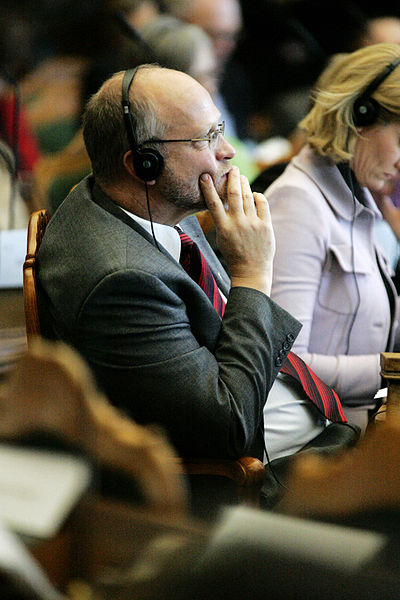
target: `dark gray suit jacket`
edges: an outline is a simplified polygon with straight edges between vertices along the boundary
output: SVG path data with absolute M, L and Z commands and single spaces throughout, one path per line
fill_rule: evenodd
M 228 298 L 225 314 L 221 320 L 206 295 L 167 251 L 157 249 L 148 233 L 105 195 L 89 176 L 73 190 L 50 220 L 38 256 L 39 310 L 42 332 L 46 337 L 59 338 L 76 347 L 87 360 L 111 401 L 124 409 L 139 423 L 160 423 L 166 430 L 171 441 L 182 455 L 232 457 L 249 454 L 262 458 L 263 406 L 282 362 L 300 329 L 301 324 L 261 292 L 247 288 L 233 288 L 229 293 L 229 279 L 206 241 L 196 218 L 191 217 L 182 222 L 182 228 L 198 243 L 212 270 L 222 291 Z

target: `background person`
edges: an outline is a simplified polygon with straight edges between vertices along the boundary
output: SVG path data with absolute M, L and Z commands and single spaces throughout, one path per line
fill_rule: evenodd
M 202 28 L 211 39 L 216 57 L 219 82 L 219 88 L 214 100 L 219 109 L 225 116 L 227 136 L 244 139 L 248 136 L 246 121 L 250 108 L 250 84 L 244 72 L 232 58 L 243 26 L 241 3 L 237 0 L 221 0 L 217 3 L 212 0 L 166 0 L 165 5 L 168 11 L 173 15 L 184 21 L 194 24 Z
M 305 132 L 307 143 L 278 179 L 265 191 L 270 204 L 277 245 L 272 292 L 273 299 L 295 315 L 304 325 L 295 345 L 296 350 L 324 380 L 334 387 L 342 397 L 346 414 L 365 428 L 369 409 L 375 406 L 374 395 L 381 385 L 379 359 L 380 352 L 393 348 L 397 326 L 397 293 L 391 278 L 392 270 L 375 238 L 374 225 L 382 216 L 371 194 L 379 191 L 397 174 L 400 167 L 400 67 L 400 49 L 398 45 L 380 44 L 361 49 L 342 58 L 335 75 L 315 93 L 313 108 L 299 125 Z M 369 90 L 367 99 L 361 97 L 375 78 L 382 73 L 382 78 Z M 373 106 L 364 119 L 364 105 L 370 108 L 371 98 Z M 393 62 L 393 71 L 385 70 Z
M 212 43 L 209 37 L 202 28 L 182 21 L 169 15 L 162 14 L 150 21 L 140 28 L 140 34 L 151 50 L 159 65 L 185 72 L 191 76 L 207 89 L 212 97 L 217 91 L 217 61 Z

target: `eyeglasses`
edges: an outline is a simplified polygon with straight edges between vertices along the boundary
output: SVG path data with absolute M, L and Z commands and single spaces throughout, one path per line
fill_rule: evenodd
M 215 147 L 216 144 L 220 135 L 224 136 L 225 128 L 225 121 L 222 121 L 219 125 L 206 136 L 200 138 L 180 139 L 171 139 L 167 140 L 157 139 L 152 139 L 142 142 L 141 146 L 147 143 L 164 143 L 187 142 L 208 142 L 210 147 Z

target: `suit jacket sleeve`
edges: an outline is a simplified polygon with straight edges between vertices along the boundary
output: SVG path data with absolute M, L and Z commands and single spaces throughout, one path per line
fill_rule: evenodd
M 222 322 L 210 304 L 210 309 L 194 305 L 189 296 L 186 302 L 164 282 L 148 272 L 123 270 L 108 275 L 95 288 L 83 306 L 78 319 L 78 347 L 87 358 L 111 400 L 128 411 L 138 422 L 155 422 L 162 425 L 181 454 L 235 457 L 249 453 L 260 455 L 260 449 L 256 452 L 254 443 L 262 425 L 263 407 L 280 366 L 301 326 L 297 321 L 263 294 L 253 289 L 235 288 L 231 290 Z M 187 307 L 193 307 L 193 315 Z

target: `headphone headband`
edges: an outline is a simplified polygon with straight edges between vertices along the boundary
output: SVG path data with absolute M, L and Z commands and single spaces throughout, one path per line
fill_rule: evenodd
M 400 63 L 400 56 L 396 60 L 386 66 L 368 85 L 362 94 L 355 100 L 353 108 L 353 120 L 356 127 L 360 127 L 370 125 L 376 121 L 379 111 L 379 103 L 371 97 L 374 92 L 381 84 L 392 72 Z
M 135 76 L 140 67 L 136 67 L 125 71 L 122 83 L 122 106 L 124 123 L 133 159 L 133 166 L 138 177 L 144 181 L 151 181 L 156 179 L 161 172 L 163 165 L 163 156 L 156 150 L 152 149 L 140 148 L 138 145 L 133 116 L 131 112 L 129 96 L 129 91 Z
M 400 63 L 400 56 L 398 59 L 391 63 L 386 66 L 382 72 L 377 75 L 367 87 L 362 95 L 365 96 L 369 96 L 373 94 L 373 93 L 379 86 L 391 73 Z
M 137 140 L 133 124 L 132 114 L 130 109 L 129 90 L 138 69 L 138 67 L 134 68 L 135 69 L 126 70 L 123 78 L 122 87 L 122 103 L 123 115 L 129 143 L 132 149 L 138 147 Z

